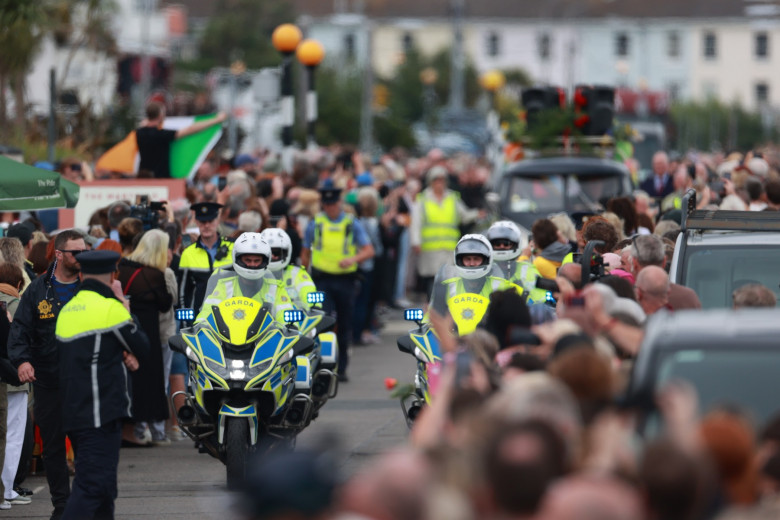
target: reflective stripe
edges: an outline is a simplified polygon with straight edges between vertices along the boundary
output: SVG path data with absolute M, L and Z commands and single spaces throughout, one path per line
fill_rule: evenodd
M 95 337 L 94 351 L 93 352 L 91 367 L 92 390 L 93 396 L 93 404 L 94 424 L 95 428 L 99 428 L 101 426 L 100 417 L 100 402 L 98 380 L 98 361 L 100 350 L 102 334 L 97 334 Z
M 234 284 L 233 280 L 226 280 L 225 283 L 225 299 L 228 299 L 233 297 L 234 293 Z

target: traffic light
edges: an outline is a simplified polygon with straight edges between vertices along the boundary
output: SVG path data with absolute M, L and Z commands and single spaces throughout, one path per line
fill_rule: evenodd
M 575 87 L 573 99 L 574 113 L 574 125 L 581 130 L 584 135 L 591 136 L 601 136 L 609 132 L 613 124 L 615 100 L 615 91 L 613 87 L 601 86 L 579 85 Z
M 523 106 L 526 112 L 526 126 L 529 131 L 540 125 L 541 121 L 541 115 L 544 111 L 552 109 L 563 109 L 566 103 L 566 98 L 564 90 L 558 87 L 534 87 L 523 89 L 521 98 Z

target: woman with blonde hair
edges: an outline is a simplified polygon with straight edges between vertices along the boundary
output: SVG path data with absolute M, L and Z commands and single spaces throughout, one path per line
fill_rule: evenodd
M 160 330 L 160 315 L 171 309 L 173 297 L 166 288 L 165 271 L 168 264 L 168 251 L 169 235 L 161 230 L 151 230 L 144 233 L 133 251 L 120 261 L 118 276 L 123 288 L 123 293 L 130 301 L 131 312 L 137 317 L 141 327 L 147 335 L 151 348 L 149 356 L 145 363 L 140 363 L 139 369 L 131 373 L 132 391 L 132 406 L 131 413 L 135 425 L 132 432 L 127 429 L 122 436 L 125 441 L 136 444 L 164 444 L 168 442 L 165 432 L 164 421 L 169 417 L 164 378 L 164 371 L 162 345 Z

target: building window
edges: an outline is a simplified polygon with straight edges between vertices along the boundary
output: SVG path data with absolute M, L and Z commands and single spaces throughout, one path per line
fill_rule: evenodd
M 414 40 L 412 34 L 407 32 L 403 34 L 402 41 L 402 48 L 404 53 L 409 53 L 413 50 L 414 46 Z
M 496 32 L 491 32 L 487 39 L 487 52 L 488 56 L 493 57 L 498 57 L 501 53 L 501 41 L 499 36 Z
M 344 36 L 344 57 L 348 60 L 353 60 L 355 57 L 355 35 L 350 33 Z
M 538 41 L 538 51 L 540 59 L 545 61 L 549 59 L 551 54 L 551 38 L 549 34 L 545 33 L 539 36 Z
M 755 35 L 755 56 L 758 58 L 767 58 L 769 54 L 769 37 L 768 33 L 764 32 L 760 32 Z
M 621 57 L 625 57 L 629 55 L 629 36 L 625 33 L 617 33 L 615 41 L 615 55 Z
M 669 102 L 673 103 L 680 100 L 681 88 L 679 83 L 673 82 L 668 85 Z
M 706 32 L 704 35 L 704 57 L 708 59 L 715 59 L 717 56 L 717 42 L 716 35 L 711 32 Z
M 755 87 L 756 101 L 759 106 L 766 104 L 769 100 L 769 87 L 767 84 L 762 82 L 763 83 L 757 83 Z
M 667 44 L 667 51 L 668 57 L 673 58 L 678 58 L 680 55 L 680 39 L 678 31 L 672 31 L 668 33 Z

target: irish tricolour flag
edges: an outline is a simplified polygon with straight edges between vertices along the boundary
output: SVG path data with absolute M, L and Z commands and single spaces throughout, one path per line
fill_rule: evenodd
M 214 125 L 200 132 L 175 140 L 171 147 L 170 162 L 170 169 L 172 178 L 178 178 L 189 179 L 193 177 L 198 168 L 222 135 L 221 125 Z M 124 139 L 101 156 L 96 163 L 96 169 L 100 171 L 109 171 L 130 174 L 135 174 L 140 160 L 136 141 L 135 130 Z M 167 129 L 178 130 L 199 121 L 216 117 L 212 114 L 187 117 L 169 117 L 164 120 L 163 128 Z

